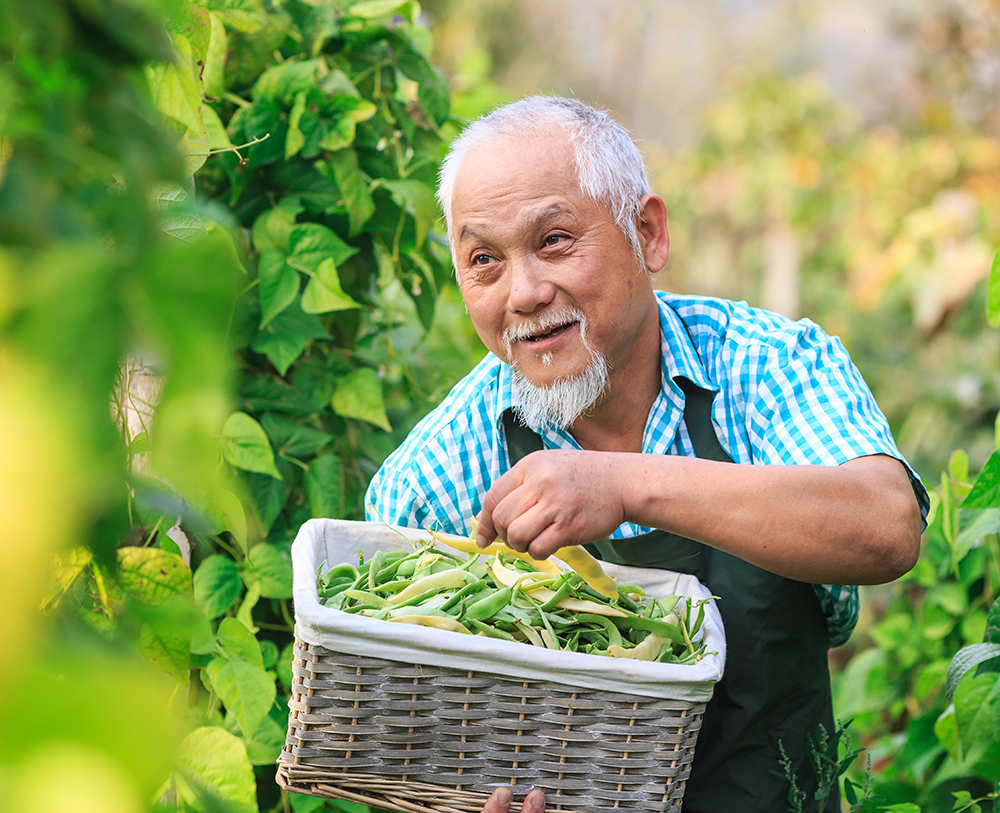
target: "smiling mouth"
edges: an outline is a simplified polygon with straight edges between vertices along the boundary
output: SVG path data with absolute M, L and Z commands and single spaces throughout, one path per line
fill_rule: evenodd
M 545 340 L 558 335 L 566 331 L 579 322 L 574 320 L 570 322 L 560 325 L 542 332 L 536 333 L 525 337 L 521 340 L 528 343 L 533 343 Z

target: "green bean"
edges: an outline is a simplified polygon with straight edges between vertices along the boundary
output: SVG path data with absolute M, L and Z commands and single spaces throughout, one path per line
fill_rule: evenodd
M 368 565 L 368 570 L 367 579 L 369 590 L 374 590 L 378 583 L 377 578 L 379 571 L 384 567 L 385 559 L 385 555 L 383 551 L 379 550 L 374 555 Z
M 487 582 L 482 579 L 478 579 L 461 588 L 454 594 L 441 609 L 447 610 L 469 596 L 488 588 Z
M 597 625 L 603 629 L 608 645 L 622 646 L 622 637 L 619 628 L 609 618 L 593 614 L 578 614 L 577 617 L 581 623 Z
M 493 617 L 504 608 L 508 606 L 514 591 L 512 587 L 506 587 L 480 598 L 466 607 L 462 620 L 468 619 L 484 621 Z
M 389 607 L 393 606 L 391 602 L 373 593 L 361 590 L 352 589 L 344 590 L 344 595 L 357 601 L 369 604 L 376 607 Z

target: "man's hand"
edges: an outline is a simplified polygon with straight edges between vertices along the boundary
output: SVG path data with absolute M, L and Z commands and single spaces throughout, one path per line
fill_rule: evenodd
M 502 785 L 494 791 L 485 804 L 482 813 L 507 813 L 512 799 L 512 794 L 510 788 Z M 545 796 L 542 791 L 536 789 L 529 793 L 522 806 L 521 813 L 543 813 L 545 806 Z
M 489 488 L 479 516 L 476 543 L 483 547 L 500 535 L 512 548 L 542 560 L 563 546 L 588 543 L 610 535 L 622 522 L 668 531 L 725 551 L 780 576 L 817 584 L 880 584 L 897 578 L 913 567 L 920 550 L 921 516 L 906 470 L 898 460 L 881 454 L 857 458 L 836 466 L 800 465 L 741 465 L 681 456 L 610 452 L 544 450 L 528 455 Z
M 607 536 L 626 520 L 624 498 L 627 491 L 625 459 L 637 456 L 587 451 L 545 450 L 527 455 L 493 485 L 487 493 L 478 520 L 476 543 L 483 548 L 500 536 L 513 549 L 528 553 L 536 559 L 545 559 L 563 546 L 585 544 Z

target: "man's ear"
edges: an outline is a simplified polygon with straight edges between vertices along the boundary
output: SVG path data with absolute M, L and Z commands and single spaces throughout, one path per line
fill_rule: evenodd
M 666 208 L 663 199 L 653 193 L 644 197 L 641 202 L 641 209 L 638 226 L 643 255 L 646 263 L 647 269 L 650 273 L 657 273 L 664 267 L 669 256 L 670 241 L 666 221 Z

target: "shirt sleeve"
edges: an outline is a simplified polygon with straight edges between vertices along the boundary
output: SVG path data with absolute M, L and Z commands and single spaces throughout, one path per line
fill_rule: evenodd
M 898 459 L 906 468 L 924 519 L 929 506 L 927 491 L 896 446 L 888 424 L 867 385 L 838 338 L 829 336 L 808 319 L 790 324 L 775 317 L 771 331 L 746 338 L 737 352 L 740 384 L 747 430 L 755 462 L 774 464 L 839 465 L 855 458 L 876 454 L 884 454 Z
M 807 319 L 791 324 L 775 316 L 766 333 L 740 335 L 738 378 L 744 403 L 747 430 L 755 463 L 837 465 L 859 457 L 881 453 L 898 459 L 906 469 L 925 524 L 930 501 L 924 485 L 896 447 L 888 423 L 868 387 L 839 339 L 828 335 Z M 827 622 L 831 648 L 846 643 L 857 623 L 860 603 L 857 585 L 814 585 Z

